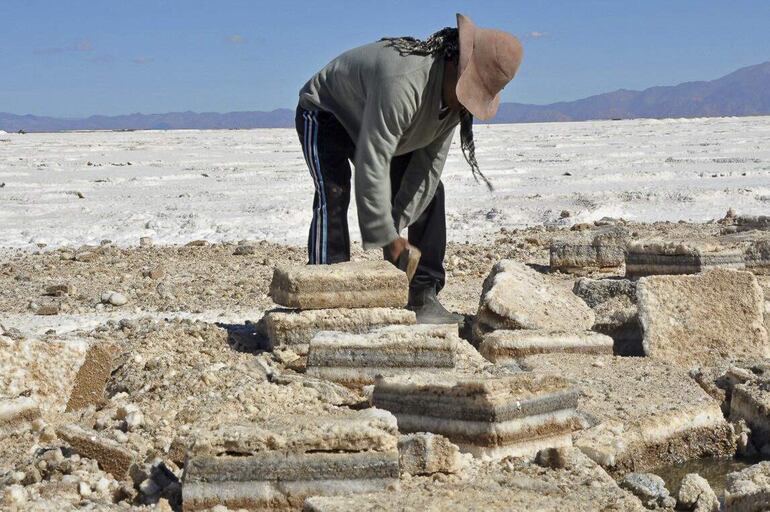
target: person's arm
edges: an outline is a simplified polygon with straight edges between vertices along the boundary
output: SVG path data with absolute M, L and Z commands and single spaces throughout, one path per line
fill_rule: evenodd
M 406 169 L 399 189 L 393 202 L 392 217 L 396 227 L 399 231 L 412 223 L 421 215 L 433 198 L 440 179 L 455 129 L 454 125 L 441 134 L 429 145 L 414 151 Z
M 354 161 L 355 169 L 355 192 L 359 223 L 364 249 L 381 248 L 400 238 L 392 217 L 390 171 L 390 164 L 404 131 L 409 125 L 414 114 L 419 96 L 413 91 L 405 90 L 403 81 L 382 81 L 367 98 L 356 148 Z

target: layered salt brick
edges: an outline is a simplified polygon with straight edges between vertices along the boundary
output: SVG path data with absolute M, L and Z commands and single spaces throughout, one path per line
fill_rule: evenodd
M 463 451 L 484 458 L 502 458 L 508 456 L 534 456 L 539 449 L 571 445 L 571 435 L 579 423 L 575 413 L 578 397 L 577 391 L 567 380 L 554 376 L 542 376 L 529 373 L 518 373 L 513 375 L 501 376 L 416 375 L 409 377 L 380 377 L 376 380 L 373 396 L 374 405 L 392 412 L 397 418 L 400 432 L 431 432 L 445 436 Z
M 408 282 L 406 274 L 388 262 L 378 261 L 347 262 L 329 265 L 309 265 L 289 267 L 280 266 L 275 269 L 270 287 L 270 297 L 278 304 L 289 308 L 308 309 L 347 308 L 369 308 L 374 307 L 403 308 L 408 302 Z
M 215 430 L 201 434 L 188 451 L 183 478 L 182 495 L 184 510 L 198 510 L 222 505 L 232 508 L 245 508 L 255 510 L 299 510 L 305 498 L 314 495 L 330 495 L 377 491 L 397 485 L 399 476 L 398 434 L 395 417 L 385 411 L 369 409 L 364 411 L 327 417 L 309 416 L 288 416 L 258 424 L 223 426 Z
M 275 310 L 267 312 L 264 316 L 264 322 L 271 349 L 280 346 L 292 346 L 307 345 L 313 337 L 318 332 L 331 330 L 350 333 L 364 333 L 372 329 L 388 325 L 412 325 L 416 323 L 416 318 L 414 312 L 403 309 L 385 308 L 341 308 L 298 311 L 288 310 Z
M 626 232 L 618 230 L 612 230 L 597 234 L 591 238 L 586 237 L 576 240 L 554 240 L 550 246 L 550 269 L 567 272 L 578 272 L 591 269 L 613 269 L 623 265 L 625 260 Z
M 594 354 L 613 354 L 613 339 L 608 336 L 594 332 L 570 333 L 524 330 L 498 330 L 490 333 L 485 336 L 479 348 L 480 353 L 491 362 L 502 364 L 513 362 L 520 358 L 535 354 L 560 352 Z
M 627 248 L 626 261 L 626 276 L 632 278 L 653 275 L 666 275 L 695 274 L 713 268 L 742 269 L 746 266 L 744 253 L 742 249 L 724 247 L 716 244 L 693 244 L 685 242 L 656 240 L 634 241 Z
M 313 376 L 355 387 L 373 383 L 377 375 L 387 375 L 410 374 L 416 371 L 429 372 L 482 367 L 488 363 L 465 341 L 459 338 L 457 325 L 416 325 L 412 326 L 388 326 L 363 334 L 353 334 L 330 331 L 317 334 L 311 341 L 308 352 L 307 365 L 307 374 Z

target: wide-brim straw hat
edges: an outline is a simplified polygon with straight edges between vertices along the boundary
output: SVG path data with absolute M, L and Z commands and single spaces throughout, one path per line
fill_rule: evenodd
M 469 17 L 457 13 L 457 22 L 459 37 L 459 50 L 458 79 L 456 90 L 458 100 L 473 116 L 481 120 L 487 120 L 494 116 L 499 106 L 501 90 L 514 78 L 523 57 L 523 47 L 516 37 L 503 31 L 477 27 Z

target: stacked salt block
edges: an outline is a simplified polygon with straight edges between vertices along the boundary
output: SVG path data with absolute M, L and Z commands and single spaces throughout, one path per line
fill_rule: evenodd
M 403 309 L 385 308 L 343 308 L 339 309 L 306 310 L 302 311 L 282 310 L 274 310 L 266 313 L 264 325 L 272 348 L 279 346 L 306 346 L 317 332 L 331 330 L 352 333 L 363 333 L 375 328 L 390 325 L 413 325 L 416 320 L 414 312 Z
M 574 432 L 573 441 L 576 446 L 612 474 L 621 475 L 631 471 L 645 471 L 663 465 L 709 456 L 732 456 L 735 452 L 733 427 L 724 419 L 719 402 L 710 396 L 690 377 L 685 369 L 649 358 L 587 355 L 577 354 L 543 354 L 524 358 L 521 363 L 525 370 L 568 379 L 579 389 L 580 396 L 577 413 L 588 421 L 584 429 Z
M 354 334 L 331 331 L 320 332 L 312 339 L 308 349 L 307 374 L 353 387 L 361 387 L 374 382 L 377 375 L 393 375 L 444 371 L 453 369 L 472 370 L 489 364 L 467 342 L 458 337 L 458 325 L 420 325 L 416 326 L 390 326 L 377 329 L 365 334 Z
M 737 472 L 728 473 L 725 490 L 725 512 L 762 512 L 770 510 L 770 462 L 764 461 Z
M 398 432 L 395 417 L 386 411 L 368 409 L 363 411 L 326 417 L 310 416 L 284 417 L 260 424 L 224 426 L 200 436 L 188 451 L 183 478 L 182 496 L 184 510 L 197 510 L 222 505 L 232 508 L 245 508 L 253 510 L 299 510 L 307 496 L 346 494 L 377 491 L 398 486 L 399 475 Z
M 571 445 L 571 433 L 580 425 L 575 413 L 578 397 L 577 390 L 564 379 L 554 376 L 543 376 L 522 372 L 504 376 L 466 376 L 448 373 L 444 375 L 417 375 L 409 377 L 378 377 L 373 392 L 373 405 L 391 412 L 396 416 L 400 432 L 430 432 L 442 435 L 457 445 L 461 451 L 483 458 L 501 458 L 509 456 L 534 456 L 539 449 Z
M 646 510 L 638 499 L 620 487 L 605 471 L 574 447 L 546 451 L 554 455 L 546 457 L 559 462 L 555 464 L 542 465 L 522 459 L 510 459 L 504 464 L 490 464 L 482 466 L 480 473 L 471 478 L 442 482 L 438 485 L 430 479 L 414 479 L 404 484 L 399 491 L 381 492 L 351 496 L 313 497 L 306 499 L 304 512 L 350 512 L 414 511 L 437 512 L 498 511 L 529 511 L 548 512 L 587 511 L 642 512 Z
M 712 365 L 727 359 L 747 359 L 770 357 L 770 349 L 767 332 L 764 325 L 764 299 L 762 290 L 753 274 L 740 271 L 716 269 L 698 275 L 682 276 L 653 276 L 642 278 L 637 287 L 640 323 L 643 331 L 643 347 L 645 355 L 688 367 L 698 365 Z
M 608 230 L 604 230 L 591 238 L 585 237 L 581 240 L 576 241 L 556 240 L 552 241 L 550 248 L 550 269 L 566 272 L 580 272 L 593 269 L 614 269 L 623 265 L 625 258 L 625 248 L 628 236 L 627 230 L 618 228 L 611 228 Z
M 316 333 L 327 330 L 360 333 L 366 332 L 373 328 L 389 325 L 413 325 L 416 321 L 414 313 L 403 309 L 408 300 L 408 281 L 405 274 L 386 261 L 344 262 L 331 265 L 310 265 L 276 268 L 270 287 L 270 296 L 277 304 L 294 310 L 275 310 L 267 312 L 264 317 L 264 325 L 271 347 L 290 346 L 303 354 L 307 349 L 307 345 Z
M 658 240 L 634 241 L 628 245 L 626 256 L 626 276 L 630 278 L 636 278 L 644 276 L 666 274 L 666 275 L 695 274 L 712 268 L 745 269 L 745 257 L 743 249 L 729 248 L 716 244 L 680 242 Z
M 566 293 L 544 275 L 521 263 L 511 260 L 502 260 L 493 267 L 490 274 L 484 281 L 480 303 L 474 326 L 474 333 L 479 339 L 488 332 L 499 329 L 521 329 L 557 332 L 581 332 L 590 330 L 595 318 L 591 309 L 578 297 L 571 293 Z
M 497 364 L 515 363 L 520 358 L 535 354 L 560 352 L 571 353 L 598 354 L 613 354 L 613 339 L 608 336 L 594 332 L 572 333 L 545 333 L 541 331 L 513 330 L 499 330 L 486 335 L 479 348 L 479 352 L 488 360 Z

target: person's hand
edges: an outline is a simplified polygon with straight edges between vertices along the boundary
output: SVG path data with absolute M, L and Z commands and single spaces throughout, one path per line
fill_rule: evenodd
M 409 243 L 406 239 L 402 237 L 398 237 L 387 245 L 383 247 L 383 258 L 397 266 L 398 259 L 402 252 L 409 247 Z

